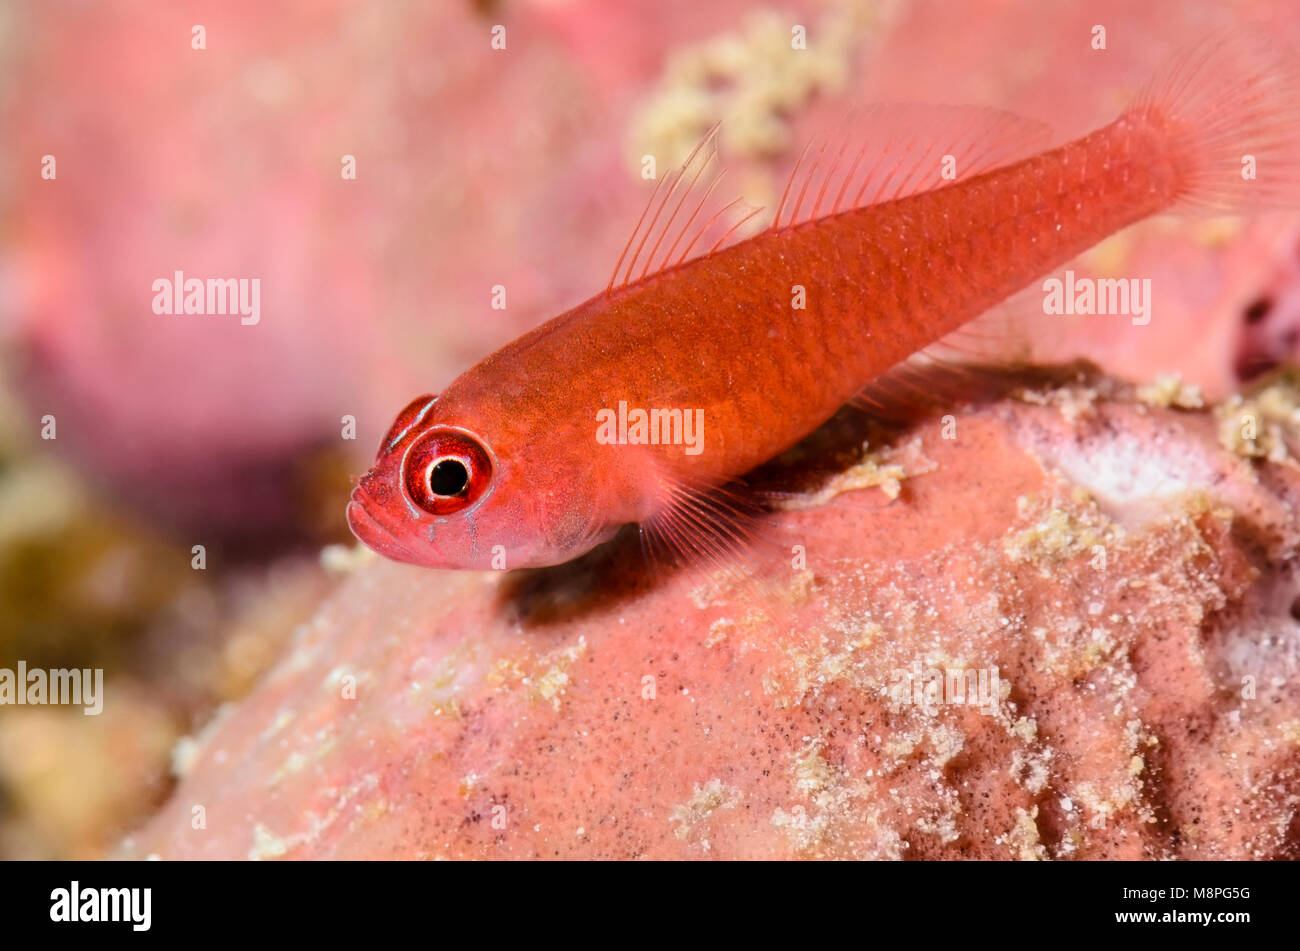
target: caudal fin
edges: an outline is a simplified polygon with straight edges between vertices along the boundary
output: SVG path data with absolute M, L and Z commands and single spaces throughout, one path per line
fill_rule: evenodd
M 1300 206 L 1300 73 L 1293 55 L 1286 55 L 1267 39 L 1249 35 L 1215 34 L 1188 51 L 1151 79 L 1130 110 L 1131 115 L 1145 114 L 1166 129 L 1184 182 L 1179 204 L 1186 207 L 1233 212 Z

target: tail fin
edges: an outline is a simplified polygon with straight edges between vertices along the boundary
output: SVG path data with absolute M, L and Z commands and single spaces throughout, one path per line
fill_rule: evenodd
M 1300 206 L 1300 72 L 1293 60 L 1264 38 L 1223 33 L 1208 37 L 1155 76 L 1130 108 L 1130 115 L 1142 113 L 1168 130 L 1176 159 L 1184 167 L 1185 183 L 1180 206 L 1230 212 Z

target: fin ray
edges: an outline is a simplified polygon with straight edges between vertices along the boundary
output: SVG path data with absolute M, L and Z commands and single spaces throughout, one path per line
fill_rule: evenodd
M 1051 138 L 1050 130 L 1041 123 L 994 109 L 910 104 L 883 104 L 855 111 L 838 127 L 850 130 L 829 164 L 818 173 L 828 148 L 824 136 L 810 165 L 803 164 L 813 145 L 806 146 L 791 171 L 772 227 L 790 229 L 819 218 L 823 200 L 838 179 L 839 183 L 829 215 L 943 187 L 1018 160 L 1042 150 Z M 811 208 L 804 212 L 804 199 L 816 181 L 820 181 Z M 947 159 L 951 159 L 952 176 L 946 174 Z M 853 200 L 845 207 L 844 197 L 853 193 Z M 845 157 L 852 154 L 852 160 L 845 168 Z M 789 219 L 781 221 L 789 207 Z M 788 201 L 795 194 L 793 207 Z
M 662 556 L 680 566 L 691 567 L 705 566 L 727 574 L 742 574 L 736 558 L 758 545 L 763 537 L 758 524 L 768 510 L 742 480 L 734 480 L 716 485 L 692 485 L 684 475 L 666 469 L 660 473 L 661 497 L 658 512 L 641 524 L 643 539 L 655 558 Z
M 681 165 L 659 179 L 616 263 L 605 294 L 642 282 L 660 272 L 685 262 L 701 239 L 723 226 L 727 228 L 708 253 L 718 250 L 736 235 L 761 209 L 754 209 L 734 222 L 728 217 L 743 200 L 738 197 L 714 210 L 710 206 L 722 203 L 716 189 L 726 173 L 718 157 L 717 139 L 720 126 L 715 122 Z M 674 255 L 684 240 L 685 248 L 674 261 Z M 691 213 L 683 219 L 682 210 L 693 206 Z

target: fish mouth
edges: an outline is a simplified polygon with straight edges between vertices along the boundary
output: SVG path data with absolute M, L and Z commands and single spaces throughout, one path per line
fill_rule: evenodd
M 398 541 L 390 528 L 378 520 L 367 503 L 370 501 L 360 487 L 358 486 L 352 491 L 346 511 L 346 517 L 349 528 L 362 543 L 378 553 L 395 560 L 411 564 L 423 564 L 427 563 Z

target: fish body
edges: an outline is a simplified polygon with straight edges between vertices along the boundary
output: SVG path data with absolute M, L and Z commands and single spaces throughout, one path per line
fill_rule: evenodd
M 1117 230 L 1188 201 L 1236 203 L 1238 159 L 1254 137 L 1269 156 L 1293 145 L 1271 98 L 1239 101 L 1234 122 L 1218 118 L 1225 104 L 1204 85 L 1167 83 L 1112 123 L 1075 141 L 951 182 L 933 181 L 931 187 L 769 228 L 752 238 L 676 263 L 600 294 L 503 347 L 451 383 L 440 396 L 418 399 L 396 423 L 349 504 L 349 523 L 366 544 L 396 559 L 441 567 L 522 567 L 559 563 L 583 553 L 629 522 L 649 526 L 679 552 L 715 552 L 726 539 L 727 515 L 708 494 L 782 452 L 812 431 L 868 384 Z M 675 416 L 698 423 L 689 448 Z M 658 412 L 652 431 L 624 422 Z M 1274 82 L 1251 73 L 1246 92 Z

